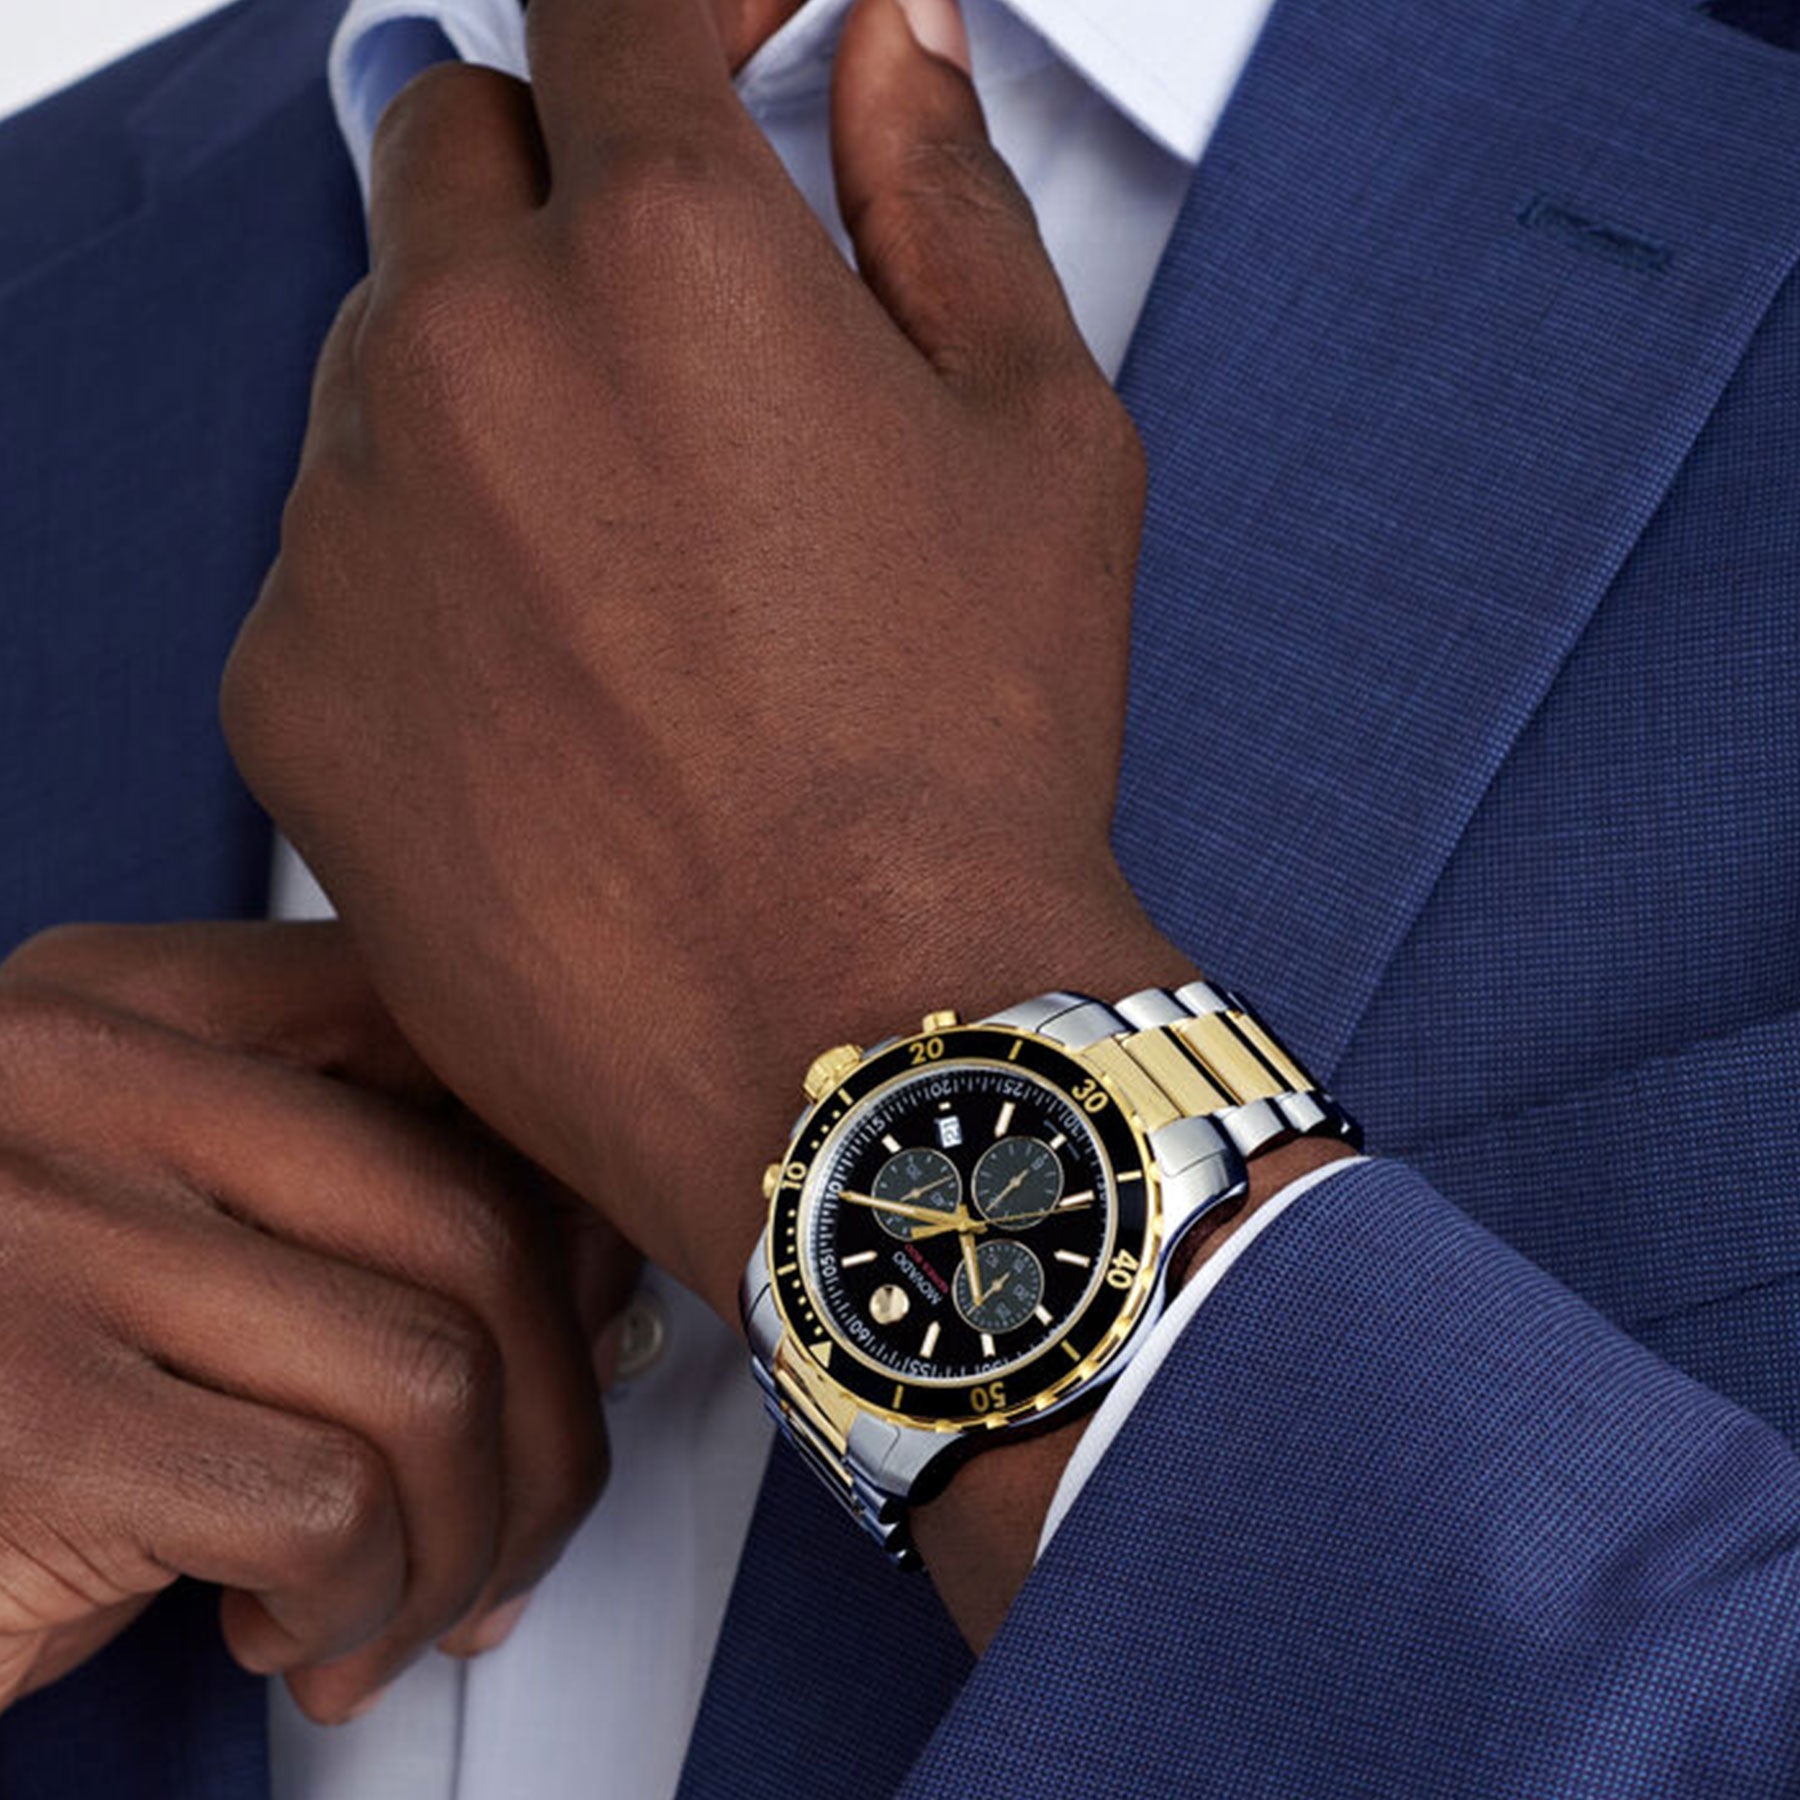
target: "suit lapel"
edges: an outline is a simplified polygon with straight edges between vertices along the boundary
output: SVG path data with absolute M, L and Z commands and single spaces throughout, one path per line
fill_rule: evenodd
M 1116 838 L 1123 861 L 1159 922 L 1213 972 L 1258 994 L 1308 1057 L 1330 1068 L 1486 787 L 1650 516 L 1800 247 L 1800 62 L 1667 0 L 1513 0 L 1491 7 L 1450 0 L 1280 0 L 1196 178 L 1121 381 L 1151 453 L 1152 495 L 1137 605 L 1133 697 Z
M 0 270 L 0 366 L 8 423 L 0 444 L 0 816 L 0 949 L 47 922 L 92 917 L 156 918 L 260 911 L 265 897 L 268 831 L 234 776 L 216 721 L 216 685 L 228 647 L 274 553 L 279 515 L 303 428 L 313 355 L 341 295 L 361 270 L 360 209 L 323 93 L 324 33 L 333 7 L 306 0 L 289 14 L 267 4 L 240 12 L 135 106 L 129 134 L 136 173 L 85 184 L 116 203 L 111 217 L 78 212 L 69 243 L 43 248 L 27 266 Z M 79 94 L 51 109 L 80 126 Z M 267 44 L 254 28 L 265 16 L 281 25 Z

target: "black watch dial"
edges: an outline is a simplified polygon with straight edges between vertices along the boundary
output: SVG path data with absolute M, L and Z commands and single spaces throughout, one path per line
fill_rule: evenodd
M 1108 1272 L 1114 1225 L 1110 1168 L 1089 1113 L 1067 1093 L 1031 1074 L 999 1063 L 945 1063 L 904 1077 L 869 1097 L 819 1159 L 802 1252 L 809 1286 L 827 1330 L 856 1356 L 901 1383 L 934 1386 L 988 1382 L 1036 1359 L 1083 1315 Z

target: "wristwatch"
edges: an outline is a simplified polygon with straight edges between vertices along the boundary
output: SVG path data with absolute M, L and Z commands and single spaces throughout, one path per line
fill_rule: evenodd
M 784 1157 L 764 1174 L 769 1223 L 748 1264 L 741 1299 L 754 1368 L 777 1425 L 851 1513 L 902 1565 L 917 1566 L 907 1509 L 939 1492 L 963 1457 L 1008 1435 L 1048 1426 L 1093 1403 L 1135 1355 L 1168 1301 L 1178 1251 L 1200 1221 L 1243 1202 L 1250 1159 L 1304 1134 L 1358 1143 L 1358 1128 L 1240 999 L 1202 981 L 1175 990 L 1149 989 L 1111 1005 L 1071 992 L 1050 993 L 969 1025 L 949 1011 L 927 1015 L 917 1036 L 825 1051 L 805 1074 L 807 1102 Z

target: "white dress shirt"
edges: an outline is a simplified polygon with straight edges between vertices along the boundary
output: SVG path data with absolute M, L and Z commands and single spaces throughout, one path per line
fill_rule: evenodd
M 467 1665 L 433 1655 L 407 1673 L 368 1716 L 334 1732 L 310 1726 L 276 1683 L 271 1686 L 273 1800 L 662 1800 L 674 1792 L 763 1468 L 770 1435 L 737 1338 L 693 1298 L 653 1271 L 638 1302 L 640 1366 L 606 1401 L 615 1470 L 607 1492 L 505 1647 Z M 993 137 L 1029 195 L 1079 325 L 1102 368 L 1116 374 L 1192 170 L 1268 11 L 1261 0 L 964 0 L 977 82 Z M 354 0 L 331 51 L 330 84 L 346 141 L 366 188 L 368 148 L 382 107 L 415 71 L 449 53 L 523 75 L 526 48 L 519 0 Z M 826 125 L 830 54 L 850 0 L 808 0 L 740 72 L 739 90 L 798 186 L 847 251 L 834 206 Z M 1248 1229 L 1195 1280 L 1096 1415 L 1055 1497 L 1045 1542 L 1184 1323 L 1255 1233 Z M 321 916 L 330 908 L 287 846 L 278 849 L 272 910 L 280 917 Z M 1259 1231 L 1310 1183 L 1295 1183 L 1252 1224 Z

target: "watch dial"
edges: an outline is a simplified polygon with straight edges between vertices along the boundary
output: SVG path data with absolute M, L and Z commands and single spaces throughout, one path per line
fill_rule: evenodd
M 808 1288 L 827 1327 L 852 1353 L 906 1384 L 964 1385 L 1004 1374 L 1040 1354 L 1084 1313 L 1108 1265 L 1114 1213 L 1106 1159 L 1083 1108 L 1049 1084 L 1004 1064 L 942 1064 L 894 1082 L 855 1111 L 816 1163 L 803 1255 Z

